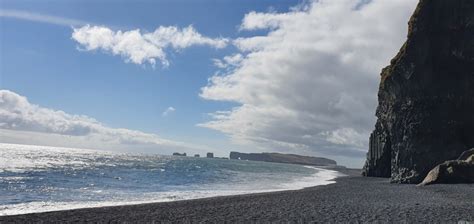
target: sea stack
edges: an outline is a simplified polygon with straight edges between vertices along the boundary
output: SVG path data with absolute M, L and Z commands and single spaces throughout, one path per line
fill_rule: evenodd
M 207 158 L 214 158 L 214 154 L 210 152 L 209 151 L 206 155 Z
M 176 156 L 184 156 L 184 157 L 188 155 L 185 153 L 180 153 L 176 152 L 171 155 Z
M 447 160 L 455 159 L 464 151 L 474 146 L 474 0 L 421 0 L 409 22 L 408 38 L 390 65 L 382 70 L 378 96 L 379 105 L 376 112 L 377 120 L 374 130 L 370 137 L 370 146 L 363 172 L 364 176 L 390 177 L 392 182 L 401 183 L 420 183 L 431 169 Z

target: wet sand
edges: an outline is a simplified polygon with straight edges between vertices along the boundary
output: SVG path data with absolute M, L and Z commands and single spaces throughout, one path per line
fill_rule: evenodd
M 337 183 L 323 186 L 318 186 L 300 190 L 218 197 L 192 200 L 134 205 L 80 209 L 0 217 L 0 223 L 67 223 L 76 222 L 111 223 L 412 223 L 416 222 L 429 223 L 468 223 L 474 223 L 474 184 L 440 185 L 423 186 L 390 184 L 388 179 L 360 177 L 357 172 L 348 170 L 349 176 L 338 178 Z

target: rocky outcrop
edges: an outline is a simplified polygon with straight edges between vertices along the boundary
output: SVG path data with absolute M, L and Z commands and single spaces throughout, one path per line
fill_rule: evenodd
M 337 165 L 336 161 L 329 159 L 320 157 L 316 157 L 304 156 L 292 154 L 268 153 L 248 153 L 230 152 L 230 159 L 238 159 L 243 160 L 260 161 L 280 163 L 299 164 L 303 165 L 326 166 L 333 166 Z
M 431 169 L 444 161 L 454 159 L 467 148 L 474 147 L 474 0 L 421 0 L 409 22 L 408 38 L 398 54 L 382 72 L 378 95 L 379 103 L 376 113 L 378 119 L 370 140 L 370 147 L 362 173 L 367 176 L 391 177 L 391 182 L 404 183 L 420 183 Z
M 214 158 L 214 154 L 210 152 L 209 151 L 206 155 L 207 158 Z
M 187 156 L 187 154 L 185 153 L 180 153 L 176 152 L 171 155 L 176 156 Z
M 466 151 L 456 160 L 447 161 L 437 166 L 429 172 L 425 178 L 420 185 L 424 185 L 440 183 L 474 183 L 474 149 Z
M 386 148 L 390 147 L 387 136 L 380 132 L 376 129 L 371 133 L 369 140 L 369 150 L 367 156 L 367 161 L 364 169 L 363 170 L 363 175 L 365 176 L 388 177 L 390 177 L 391 171 L 389 165 L 391 161 L 391 157 L 390 150 Z
M 474 148 L 472 148 L 472 149 L 464 151 L 457 159 L 458 160 L 467 160 L 468 162 L 473 159 L 474 155 Z

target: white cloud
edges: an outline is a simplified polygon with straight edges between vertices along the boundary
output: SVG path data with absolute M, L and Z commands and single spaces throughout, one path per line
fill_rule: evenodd
M 236 102 L 241 104 L 229 111 L 221 111 L 211 114 L 212 120 L 199 125 L 217 130 L 229 135 L 234 142 L 261 148 L 265 150 L 299 150 L 311 154 L 355 157 L 362 158 L 367 150 L 368 136 L 374 125 L 377 90 L 380 71 L 396 53 L 405 39 L 407 31 L 407 22 L 416 5 L 417 0 L 399 0 L 395 1 L 381 0 L 366 1 L 350 0 L 316 0 L 298 6 L 285 13 L 266 13 L 250 12 L 243 18 L 240 31 L 265 29 L 269 32 L 265 35 L 238 38 L 232 42 L 240 50 L 238 63 L 229 70 L 226 59 L 214 60 L 216 67 L 223 69 L 211 78 L 208 85 L 202 88 L 200 96 L 205 99 Z
M 275 29 L 280 27 L 285 21 L 292 20 L 299 20 L 295 17 L 300 15 L 293 13 L 259 13 L 252 11 L 245 16 L 240 26 L 240 30 L 248 30 L 271 29 Z
M 100 50 L 122 56 L 128 62 L 139 64 L 148 63 L 154 66 L 158 60 L 165 67 L 169 65 L 166 52 L 167 49 L 178 50 L 184 49 L 196 45 L 205 45 L 217 48 L 222 48 L 227 46 L 228 40 L 224 38 L 211 38 L 203 36 L 199 33 L 191 26 L 186 27 L 182 29 L 172 26 L 165 27 L 161 26 L 153 32 L 141 32 L 139 29 L 127 31 L 114 31 L 107 27 L 101 26 L 91 26 L 87 25 L 82 27 L 73 29 L 72 38 L 76 41 L 87 51 Z
M 87 24 L 87 22 L 79 20 L 67 18 L 48 15 L 35 13 L 26 11 L 7 9 L 0 9 L 0 17 L 11 18 L 30 21 L 37 22 L 39 22 L 51 24 L 65 26 L 82 26 L 86 24 Z
M 367 139 L 367 135 L 364 133 L 360 133 L 351 128 L 341 128 L 333 131 L 329 131 L 321 133 L 325 138 L 328 142 L 338 145 L 348 145 L 360 147 L 362 148 L 366 146 L 364 143 L 365 143 Z
M 175 111 L 177 110 L 173 107 L 168 107 L 162 114 L 163 117 L 165 117 L 174 112 Z
M 241 61 L 243 60 L 243 58 L 242 54 L 238 54 L 237 52 L 237 54 L 226 56 L 221 60 L 222 59 L 213 59 L 214 65 L 219 68 L 223 69 L 226 68 L 230 68 L 239 66 Z
M 112 128 L 107 126 L 92 118 L 82 115 L 73 115 L 59 110 L 55 110 L 38 106 L 29 102 L 27 98 L 9 90 L 0 90 L 0 129 L 2 129 L 2 142 L 8 141 L 12 143 L 31 144 L 42 144 L 73 147 L 82 147 L 115 150 L 121 148 L 130 151 L 136 149 L 140 151 L 147 149 L 152 152 L 164 153 L 168 154 L 175 150 L 188 150 L 201 153 L 209 150 L 209 148 L 165 139 L 157 135 L 134 130 L 119 128 Z

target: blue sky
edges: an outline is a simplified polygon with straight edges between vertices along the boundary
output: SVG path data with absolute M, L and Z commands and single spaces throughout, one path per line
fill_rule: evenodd
M 403 0 L 399 2 L 346 0 L 332 2 L 328 1 L 251 0 L 145 1 L 1 1 L 0 32 L 1 55 L 0 62 L 0 88 L 6 90 L 3 97 L 26 97 L 29 111 L 36 111 L 35 105 L 54 115 L 50 117 L 29 116 L 26 112 L 20 118 L 3 104 L 4 114 L 0 113 L 4 132 L 34 133 L 68 135 L 47 124 L 41 122 L 58 116 L 68 124 L 84 122 L 77 117 L 71 122 L 55 112 L 62 111 L 70 115 L 83 115 L 94 119 L 111 130 L 119 128 L 157 135 L 161 139 L 183 143 L 192 151 L 192 145 L 198 145 L 222 155 L 233 149 L 248 151 L 278 151 L 330 157 L 350 166 L 361 166 L 367 146 L 367 138 L 373 126 L 378 73 L 403 43 L 406 32 L 406 22 L 415 5 L 415 0 Z M 73 37 L 75 30 L 90 24 L 86 29 L 100 27 L 115 33 L 139 29 L 142 36 L 153 32 L 159 27 L 175 27 L 179 31 L 191 25 L 198 34 L 211 41 L 226 39 L 226 47 L 218 47 L 214 44 L 192 44 L 186 47 L 164 48 L 169 66 L 163 67 L 156 56 L 145 57 L 157 61 L 155 65 L 146 62 L 136 63 L 105 48 L 88 49 L 91 39 L 81 40 Z M 3 141 L 34 144 L 11 133 L 3 136 Z M 239 60 L 219 67 L 214 61 L 237 55 Z M 57 139 L 43 144 L 66 146 Z M 169 150 L 154 149 L 148 151 L 168 154 Z M 11 16 L 11 12 L 28 14 L 27 18 L 19 16 Z M 366 24 L 376 18 L 378 24 Z M 169 106 L 175 109 L 163 115 Z M 387 17 L 384 12 L 391 12 L 393 16 Z M 148 45 L 139 49 L 147 52 Z M 390 31 L 385 30 L 385 26 L 394 28 Z M 45 17 L 54 18 L 45 22 Z M 133 47 L 139 43 L 128 43 Z
M 225 56 L 231 49 L 217 50 L 198 46 L 170 55 L 172 61 L 170 66 L 164 69 L 126 64 L 118 57 L 97 53 L 90 54 L 76 50 L 77 44 L 71 37 L 71 27 L 7 18 L 2 18 L 2 75 L 1 84 L 2 88 L 11 90 L 28 97 L 34 103 L 50 108 L 60 109 L 70 113 L 87 115 L 113 127 L 123 127 L 156 133 L 169 138 L 212 139 L 222 139 L 223 135 L 211 130 L 194 126 L 196 124 L 205 121 L 207 113 L 228 108 L 233 103 L 206 101 L 199 98 L 199 89 L 207 84 L 207 79 L 217 70 L 210 59 Z M 89 1 L 2 1 L 2 9 L 11 9 L 86 21 L 91 23 L 126 29 L 134 29 L 153 30 L 160 25 L 185 27 L 191 24 L 202 33 L 211 36 L 234 37 L 239 34 L 238 27 L 244 14 L 253 10 L 265 11 L 276 9 L 287 10 L 293 1 L 228 1 L 156 1 Z M 170 106 L 176 108 L 176 112 L 165 117 L 160 114 Z

